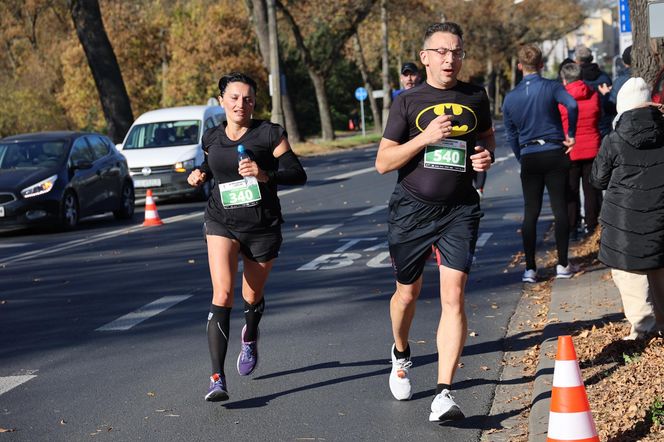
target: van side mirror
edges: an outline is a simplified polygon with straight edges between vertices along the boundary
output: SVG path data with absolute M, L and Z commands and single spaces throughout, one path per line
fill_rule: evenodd
M 118 151 L 122 151 L 123 145 L 122 143 L 118 143 L 120 144 L 116 144 L 115 146 Z

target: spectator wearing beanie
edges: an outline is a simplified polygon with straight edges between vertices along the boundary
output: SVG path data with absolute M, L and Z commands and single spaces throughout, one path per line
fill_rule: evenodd
M 623 63 L 627 69 L 624 71 L 614 79 L 613 84 L 610 90 L 609 96 L 609 100 L 616 106 L 617 100 L 617 95 L 619 91 L 624 84 L 628 79 L 632 77 L 631 63 L 631 52 L 632 46 L 629 46 L 623 51 L 622 58 Z
M 583 188 L 586 234 L 592 234 L 598 225 L 598 218 L 602 200 L 602 192 L 590 185 L 590 177 L 593 161 L 598 152 L 600 144 L 600 136 L 598 124 L 601 115 L 599 94 L 581 80 L 581 69 L 579 65 L 572 63 L 568 63 L 561 68 L 560 75 L 566 90 L 576 101 L 578 106 L 578 115 L 575 147 L 568 153 L 571 161 L 568 179 L 569 186 L 568 203 L 567 202 L 570 239 L 575 241 L 578 237 L 577 229 L 580 225 L 580 181 Z M 569 124 L 567 110 L 564 106 L 558 105 L 562 118 L 563 130 L 567 133 Z
M 600 103 L 602 112 L 599 123 L 599 130 L 602 137 L 606 136 L 611 130 L 611 122 L 615 114 L 615 106 L 609 99 L 609 88 L 612 84 L 610 77 L 603 71 L 599 67 L 598 63 L 592 63 L 594 57 L 591 50 L 585 46 L 579 46 L 575 49 L 576 61 L 581 67 L 583 81 L 600 94 Z
M 591 181 L 597 188 L 606 190 L 600 216 L 602 231 L 600 242 L 599 260 L 611 268 L 613 279 L 620 292 L 625 314 L 631 325 L 630 334 L 623 339 L 644 338 L 650 333 L 664 330 L 664 179 L 664 116 L 657 107 L 649 105 L 651 89 L 641 77 L 628 79 L 617 94 L 617 115 L 615 122 L 615 130 L 603 139 L 600 150 L 593 164 Z

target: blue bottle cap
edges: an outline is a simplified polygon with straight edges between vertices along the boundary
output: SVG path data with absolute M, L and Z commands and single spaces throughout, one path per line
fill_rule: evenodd
M 240 144 L 237 147 L 237 152 L 240 153 L 244 153 L 245 151 L 245 149 L 244 145 Z

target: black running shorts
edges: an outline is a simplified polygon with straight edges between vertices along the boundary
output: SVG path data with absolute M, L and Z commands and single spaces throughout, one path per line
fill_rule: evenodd
M 450 205 L 432 205 L 417 200 L 397 184 L 389 202 L 388 227 L 388 237 L 389 249 L 397 281 L 403 284 L 412 284 L 421 276 L 427 259 L 431 253 L 433 244 L 438 250 L 440 255 L 439 264 L 468 274 L 472 263 L 478 233 L 479 223 L 482 213 L 479 206 L 479 198 L 475 192 L 470 193 L 469 201 Z
M 207 218 L 204 223 L 204 229 L 205 235 L 222 236 L 239 242 L 240 246 L 240 250 L 243 256 L 255 262 L 267 262 L 277 257 L 282 243 L 281 226 L 276 226 L 256 231 L 246 232 L 239 232 L 233 231 L 217 221 Z

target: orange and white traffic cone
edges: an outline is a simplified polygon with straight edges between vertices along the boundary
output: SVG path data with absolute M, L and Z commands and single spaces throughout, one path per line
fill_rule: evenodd
M 159 216 L 156 205 L 153 199 L 152 190 L 148 189 L 146 194 L 145 217 L 144 221 L 143 226 L 158 226 L 163 225 L 163 223 Z
M 600 442 L 591 412 L 571 336 L 558 336 L 558 346 L 554 369 L 552 392 L 548 428 L 547 442 L 560 442 L 564 441 L 585 442 Z

